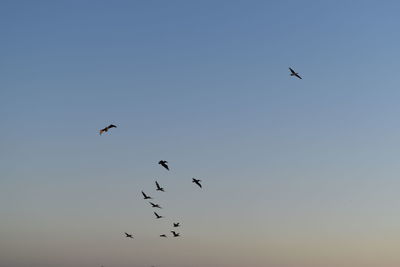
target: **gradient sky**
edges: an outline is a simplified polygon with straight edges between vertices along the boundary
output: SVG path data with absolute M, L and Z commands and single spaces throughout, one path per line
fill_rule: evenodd
M 400 178 L 400 76 L 398 71 L 400 55 L 400 2 L 394 1 L 148 1 L 0 1 L 0 8 L 0 189 L 0 267 L 139 267 L 143 266 L 182 267 L 400 267 Z M 163 207 L 164 220 L 156 221 L 149 205 L 139 194 L 142 189 L 154 197 Z M 159 239 L 158 234 L 170 231 L 172 221 L 181 221 L 182 238 Z M 97 131 L 111 122 L 119 126 L 108 135 L 99 136 Z M 171 169 L 169 173 L 156 164 L 161 159 L 169 160 Z M 155 178 L 167 189 L 165 194 L 154 192 Z M 301 81 L 289 76 L 289 65 L 304 77 Z M 204 189 L 199 189 L 190 182 L 192 177 L 203 179 Z M 134 233 L 134 241 L 123 238 L 124 231 Z

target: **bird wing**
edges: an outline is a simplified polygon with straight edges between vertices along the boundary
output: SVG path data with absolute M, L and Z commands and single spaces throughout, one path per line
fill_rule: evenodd
M 156 217 L 158 217 L 160 216 L 155 212 L 154 213 Z
M 300 79 L 302 79 L 302 77 L 300 75 L 296 74 L 294 75 Z
M 146 198 L 148 196 L 142 191 L 141 191 L 143 196 Z
M 111 124 L 107 127 L 110 128 L 116 128 L 118 127 L 112 124 Z
M 168 169 L 168 167 L 165 163 L 165 161 L 164 161 L 160 163 L 164 168 Z
M 196 181 L 196 183 L 201 189 L 202 187 L 202 186 L 199 181 Z
M 157 181 L 155 181 L 157 188 L 158 189 L 160 189 L 160 187 Z
M 289 66 L 289 70 L 290 70 L 292 74 L 295 74 L 295 71 L 291 68 Z

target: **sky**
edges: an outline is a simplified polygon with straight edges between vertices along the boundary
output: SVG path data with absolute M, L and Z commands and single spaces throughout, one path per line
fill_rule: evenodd
M 399 211 L 400 131 L 400 77 L 397 72 L 400 55 L 400 3 L 396 1 L 176 1 L 4 1 L 0 2 L 0 173 L 0 267 L 140 267 L 144 266 L 177 267 L 377 267 L 398 267 L 400 263 L 400 215 Z M 149 203 L 141 198 L 142 189 L 164 208 L 158 212 L 166 218 L 156 220 Z M 180 238 L 171 238 L 172 222 L 181 221 Z M 97 132 L 111 122 L 119 127 L 101 136 Z M 169 173 L 156 163 L 161 159 L 169 161 Z M 288 67 L 294 68 L 304 79 L 290 77 Z M 155 179 L 166 189 L 165 193 L 155 192 Z M 191 183 L 192 176 L 202 180 L 202 189 Z M 133 233 L 133 240 L 124 237 L 124 232 Z M 170 234 L 168 239 L 158 238 L 162 233 Z

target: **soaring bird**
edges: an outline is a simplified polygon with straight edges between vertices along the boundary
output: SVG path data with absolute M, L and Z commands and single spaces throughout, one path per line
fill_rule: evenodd
M 125 232 L 126 237 L 128 238 L 132 238 L 133 240 L 133 238 L 132 234 L 129 234 Z
M 178 223 L 173 223 L 173 227 L 179 227 L 180 225 L 179 221 Z
M 160 215 L 159 215 L 155 212 L 154 213 L 156 217 L 156 219 L 159 219 L 164 217 Z
M 172 233 L 174 237 L 179 237 L 180 235 L 181 234 L 174 232 L 176 231 L 171 231 L 171 233 Z
M 201 180 L 193 178 L 192 177 L 192 182 L 196 184 L 201 188 L 202 188 L 202 185 L 200 184 Z
M 142 191 L 143 198 L 146 199 L 153 199 L 151 197 L 147 195 Z
M 152 206 L 153 208 L 157 208 L 162 209 L 162 208 L 159 204 L 155 204 L 151 202 L 149 202 Z
M 291 72 L 290 76 L 294 76 L 300 79 L 302 79 L 302 77 L 291 68 L 289 67 L 290 72 Z
M 166 238 L 167 236 L 165 234 L 161 234 L 160 237 L 162 237 Z
M 169 168 L 167 164 L 168 162 L 164 160 L 161 160 L 157 163 L 161 165 L 166 169 L 169 170 Z
M 101 135 L 106 132 L 109 132 L 107 131 L 112 128 L 116 128 L 118 127 L 112 124 L 110 124 L 110 125 L 100 130 L 99 133 Z
M 155 182 L 157 189 L 155 190 L 165 192 L 164 189 L 165 188 L 160 187 L 159 183 L 156 181 Z

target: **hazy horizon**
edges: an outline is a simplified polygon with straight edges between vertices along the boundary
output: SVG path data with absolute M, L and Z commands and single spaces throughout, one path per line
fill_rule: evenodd
M 391 1 L 170 1 L 0 1 L 0 109 L 2 128 L 0 143 L 0 267 L 139 267 L 143 266 L 170 267 L 400 267 L 399 165 L 400 161 L 399 85 L 400 77 L 397 71 L 400 52 L 399 20 L 400 2 Z M 151 195 L 163 208 L 158 212 L 166 217 L 156 221 L 150 204 L 141 195 L 142 190 Z M 158 235 L 171 231 L 173 221 L 181 222 L 180 237 L 163 239 Z M 119 126 L 100 136 L 98 131 L 111 123 Z M 168 172 L 156 163 L 166 159 L 172 169 Z M 165 193 L 155 192 L 155 179 L 166 189 Z M 302 80 L 290 76 L 289 66 L 300 73 Z M 191 183 L 192 176 L 202 180 L 202 189 Z M 124 232 L 133 233 L 134 240 L 124 238 Z

